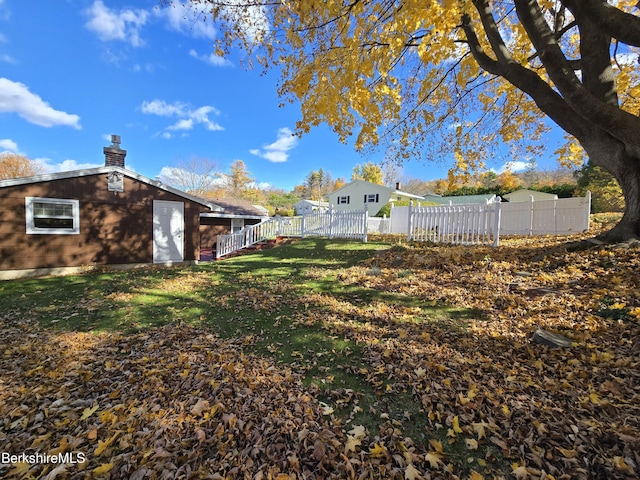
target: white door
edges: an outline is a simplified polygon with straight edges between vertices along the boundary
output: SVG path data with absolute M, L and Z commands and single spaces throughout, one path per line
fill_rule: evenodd
M 184 260 L 184 204 L 181 202 L 154 200 L 153 205 L 153 263 L 165 263 L 180 262 Z

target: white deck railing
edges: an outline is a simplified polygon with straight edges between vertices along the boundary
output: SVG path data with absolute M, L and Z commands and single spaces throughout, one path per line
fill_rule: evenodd
M 216 259 L 264 241 L 281 237 L 325 236 L 331 238 L 343 238 L 358 239 L 367 242 L 367 226 L 368 210 L 358 211 L 336 211 L 331 208 L 328 212 L 320 213 L 313 213 L 292 217 L 273 217 L 254 225 L 249 225 L 234 233 L 217 236 L 216 247 Z

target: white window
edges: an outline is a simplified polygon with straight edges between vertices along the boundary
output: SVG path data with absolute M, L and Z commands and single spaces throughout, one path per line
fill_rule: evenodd
M 79 200 L 34 197 L 25 197 L 26 223 L 26 234 L 80 234 L 79 205 Z
M 379 194 L 365 194 L 364 199 L 364 203 L 378 203 L 379 201 Z
M 242 218 L 232 218 L 231 221 L 231 233 L 235 233 L 243 229 L 244 227 L 244 219 Z
M 338 197 L 338 204 L 349 204 L 350 202 L 350 196 L 340 196 L 342 197 Z

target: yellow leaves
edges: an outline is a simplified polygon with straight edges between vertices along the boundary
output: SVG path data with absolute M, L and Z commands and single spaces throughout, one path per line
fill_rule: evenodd
M 8 477 L 22 477 L 26 475 L 31 466 L 28 462 L 19 462 L 14 465 L 14 467 L 7 473 Z
M 462 430 L 459 425 L 459 419 L 457 415 L 453 417 L 452 424 L 453 431 L 457 434 L 462 433 Z
M 90 408 L 88 407 L 84 409 L 81 418 L 80 416 L 80 421 L 84 420 L 90 417 L 99 407 L 98 405 L 94 405 L 96 406 Z
M 612 462 L 614 466 L 617 470 L 625 472 L 629 474 L 634 474 L 635 472 L 632 461 L 627 462 L 625 458 L 621 456 L 614 456 Z
M 421 480 L 424 478 L 411 462 L 406 467 L 404 475 L 405 480 Z
M 104 463 L 94 469 L 93 472 L 94 475 L 103 475 L 107 473 L 114 467 L 114 463 Z
M 369 453 L 373 458 L 382 458 L 386 457 L 387 453 L 387 448 L 382 444 L 378 443 L 374 443 L 374 446 L 370 448 Z
M 205 412 L 209 407 L 209 402 L 203 399 L 198 399 L 198 400 L 195 405 L 191 408 L 191 414 L 197 417 L 202 415 L 204 410 Z
M 529 472 L 528 472 L 526 467 L 515 463 L 516 464 L 512 464 L 512 474 L 519 480 L 524 480 L 528 478 L 529 478 Z
M 366 430 L 364 426 L 358 425 L 352 428 L 348 433 L 347 437 L 347 441 L 345 444 L 345 455 L 347 455 L 351 452 L 356 452 L 357 447 L 361 445 L 362 440 L 366 437 Z
M 97 456 L 101 455 L 115 440 L 120 434 L 119 430 L 118 432 L 114 433 L 110 438 L 105 441 L 98 440 L 98 445 L 94 451 L 94 455 Z
M 480 440 L 486 437 L 486 432 L 485 428 L 489 426 L 487 423 L 483 422 L 478 422 L 476 423 L 472 423 L 471 426 L 474 432 L 477 436 L 479 441 Z
M 478 448 L 478 441 L 472 438 L 467 438 L 469 439 L 465 439 L 465 443 L 468 449 L 473 450 L 477 450 Z
M 429 463 L 430 467 L 433 469 L 438 469 L 444 465 L 444 463 L 442 460 L 442 455 L 436 452 L 428 452 L 425 456 L 425 461 Z

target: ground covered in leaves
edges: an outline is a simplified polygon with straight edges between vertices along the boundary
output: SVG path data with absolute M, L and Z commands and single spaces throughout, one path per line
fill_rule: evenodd
M 640 476 L 640 246 L 597 247 L 582 251 L 567 251 L 567 242 L 576 238 L 503 239 L 501 248 L 399 244 L 354 259 L 331 251 L 331 242 L 307 240 L 246 257 L 164 274 L 153 270 L 154 298 L 166 298 L 167 306 L 150 305 L 148 276 L 136 274 L 75 278 L 82 288 L 63 302 L 37 305 L 37 298 L 47 295 L 47 283 L 20 283 L 21 298 L 0 311 L 0 452 L 62 455 L 82 452 L 84 463 L 2 463 L 0 476 L 10 478 L 227 478 L 269 479 L 372 478 L 516 478 L 520 479 L 601 478 L 631 479 Z M 570 337 L 573 347 L 554 349 L 530 341 L 537 327 Z M 120 327 L 100 329 L 96 314 L 107 311 Z M 142 320 L 143 315 L 169 319 L 153 326 Z

